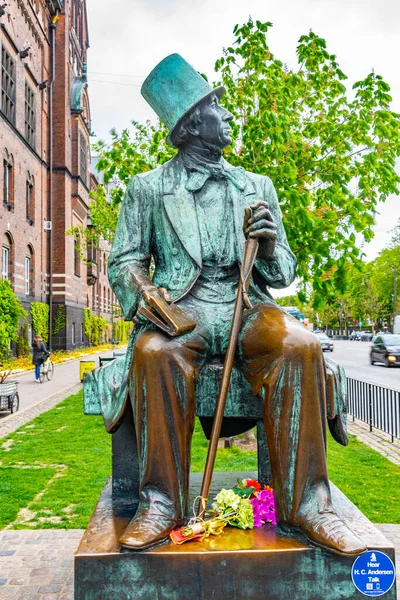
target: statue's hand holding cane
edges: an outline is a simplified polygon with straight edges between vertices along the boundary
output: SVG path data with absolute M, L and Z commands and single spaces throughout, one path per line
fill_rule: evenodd
M 264 258 L 271 258 L 274 256 L 277 234 L 277 227 L 275 224 L 267 202 L 260 200 L 256 200 L 250 207 L 245 209 L 244 225 L 243 229 L 246 239 L 257 239 L 259 243 L 259 254 Z

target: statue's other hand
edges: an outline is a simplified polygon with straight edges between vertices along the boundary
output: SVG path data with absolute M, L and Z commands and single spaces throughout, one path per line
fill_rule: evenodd
M 166 289 L 166 288 L 161 287 L 163 288 L 158 288 L 158 291 L 161 296 L 164 300 L 170 304 L 172 303 L 172 299 L 169 294 L 169 293 Z
M 244 232 L 246 238 L 257 238 L 260 243 L 260 253 L 266 258 L 270 258 L 273 256 L 275 249 L 277 234 L 276 235 L 277 227 L 269 210 L 269 206 L 267 202 L 261 200 L 257 200 L 247 209 L 245 209 Z

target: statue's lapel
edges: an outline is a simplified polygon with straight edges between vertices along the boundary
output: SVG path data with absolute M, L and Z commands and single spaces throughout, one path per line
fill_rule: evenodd
M 244 242 L 245 244 L 245 237 L 243 232 L 244 214 L 244 209 L 249 207 L 256 199 L 256 191 L 253 183 L 249 177 L 245 175 L 245 180 L 246 184 L 244 190 L 238 189 L 233 183 L 229 183 L 228 188 L 233 208 L 235 229 L 235 237 L 239 261 L 241 262 Z
M 163 181 L 163 199 L 165 208 L 169 219 L 173 228 L 186 250 L 193 259 L 200 267 L 202 266 L 200 237 L 193 193 L 186 189 L 187 175 L 186 170 L 179 156 L 166 164 L 164 168 Z

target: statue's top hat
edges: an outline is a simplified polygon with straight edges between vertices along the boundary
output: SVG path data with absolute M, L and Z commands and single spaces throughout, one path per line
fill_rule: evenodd
M 225 90 L 222 86 L 213 89 L 203 77 L 186 61 L 178 54 L 172 54 L 163 59 L 150 73 L 142 85 L 141 92 L 143 96 L 170 131 L 167 140 L 168 144 L 174 145 L 171 138 L 175 129 L 186 115 L 200 102 L 208 96 L 215 93 L 220 100 Z

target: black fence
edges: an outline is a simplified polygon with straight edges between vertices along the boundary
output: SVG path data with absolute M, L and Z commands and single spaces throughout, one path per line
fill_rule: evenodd
M 368 424 L 370 432 L 374 428 L 378 429 L 390 435 L 393 443 L 394 438 L 400 438 L 400 392 L 395 390 L 369 383 L 349 378 L 347 378 L 348 406 L 348 415 L 358 419 Z

